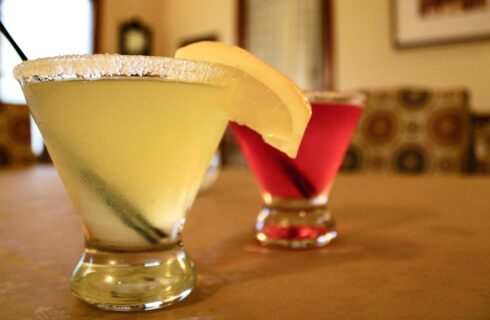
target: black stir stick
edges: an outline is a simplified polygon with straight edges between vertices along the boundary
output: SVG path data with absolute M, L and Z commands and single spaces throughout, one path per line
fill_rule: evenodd
M 29 60 L 17 44 L 13 39 L 1 21 L 0 22 L 0 28 L 1 34 L 2 32 L 13 47 L 21 59 L 24 61 Z

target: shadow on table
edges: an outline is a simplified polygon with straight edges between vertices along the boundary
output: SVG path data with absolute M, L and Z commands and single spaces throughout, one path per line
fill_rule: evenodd
M 199 274 L 198 283 L 192 294 L 184 301 L 170 308 L 183 308 L 200 302 L 211 297 L 223 287 L 238 282 L 244 282 L 272 278 L 289 274 L 305 272 L 320 268 L 369 260 L 390 261 L 410 260 L 422 254 L 423 246 L 414 239 L 407 236 L 407 231 L 399 233 L 395 230 L 435 217 L 433 214 L 422 209 L 410 209 L 399 207 L 392 207 L 362 208 L 350 207 L 343 210 L 339 209 L 335 214 L 341 221 L 339 228 L 340 237 L 332 244 L 325 248 L 294 251 L 269 248 L 258 245 L 253 239 L 251 233 L 239 233 L 192 256 L 197 265 Z

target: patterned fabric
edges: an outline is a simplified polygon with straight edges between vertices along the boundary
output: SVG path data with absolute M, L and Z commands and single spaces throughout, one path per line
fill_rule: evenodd
M 391 172 L 420 174 L 427 173 L 434 173 L 441 174 L 464 172 L 470 144 L 470 120 L 468 108 L 468 94 L 463 90 L 430 91 L 425 89 L 404 88 L 391 90 L 366 91 L 367 103 L 356 132 L 353 137 L 350 147 L 346 154 L 342 169 L 346 171 L 371 171 L 385 173 Z
M 34 162 L 35 158 L 30 147 L 30 130 L 29 113 L 27 107 L 23 106 L 0 104 L 0 168 L 29 164 Z

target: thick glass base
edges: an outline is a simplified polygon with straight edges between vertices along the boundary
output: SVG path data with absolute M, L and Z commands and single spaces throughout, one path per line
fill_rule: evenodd
M 75 296 L 99 309 L 124 312 L 150 310 L 161 308 L 183 299 L 190 293 L 194 286 L 196 279 L 196 274 L 191 261 L 181 247 L 158 251 L 132 252 L 109 252 L 96 249 L 86 249 L 73 272 L 71 282 L 71 289 Z
M 283 199 L 274 201 L 269 201 L 264 207 L 257 217 L 255 228 L 257 240 L 262 244 L 283 247 L 293 249 L 300 249 L 325 246 L 337 237 L 337 233 L 335 229 L 335 222 L 326 204 L 326 197 L 323 202 L 318 199 L 294 200 L 287 200 Z

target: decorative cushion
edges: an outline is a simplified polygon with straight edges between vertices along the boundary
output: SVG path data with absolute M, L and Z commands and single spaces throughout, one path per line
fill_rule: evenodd
M 29 164 L 34 162 L 35 158 L 31 150 L 30 141 L 30 128 L 29 113 L 26 106 L 0 104 L 0 168 Z
M 343 171 L 371 171 L 385 173 L 411 173 L 415 174 L 432 173 L 438 173 L 442 174 L 462 172 L 465 168 L 467 158 L 470 145 L 470 120 L 468 108 L 468 96 L 465 90 L 447 90 L 431 91 L 421 88 L 402 88 L 389 90 L 366 90 L 367 103 L 342 166 Z

